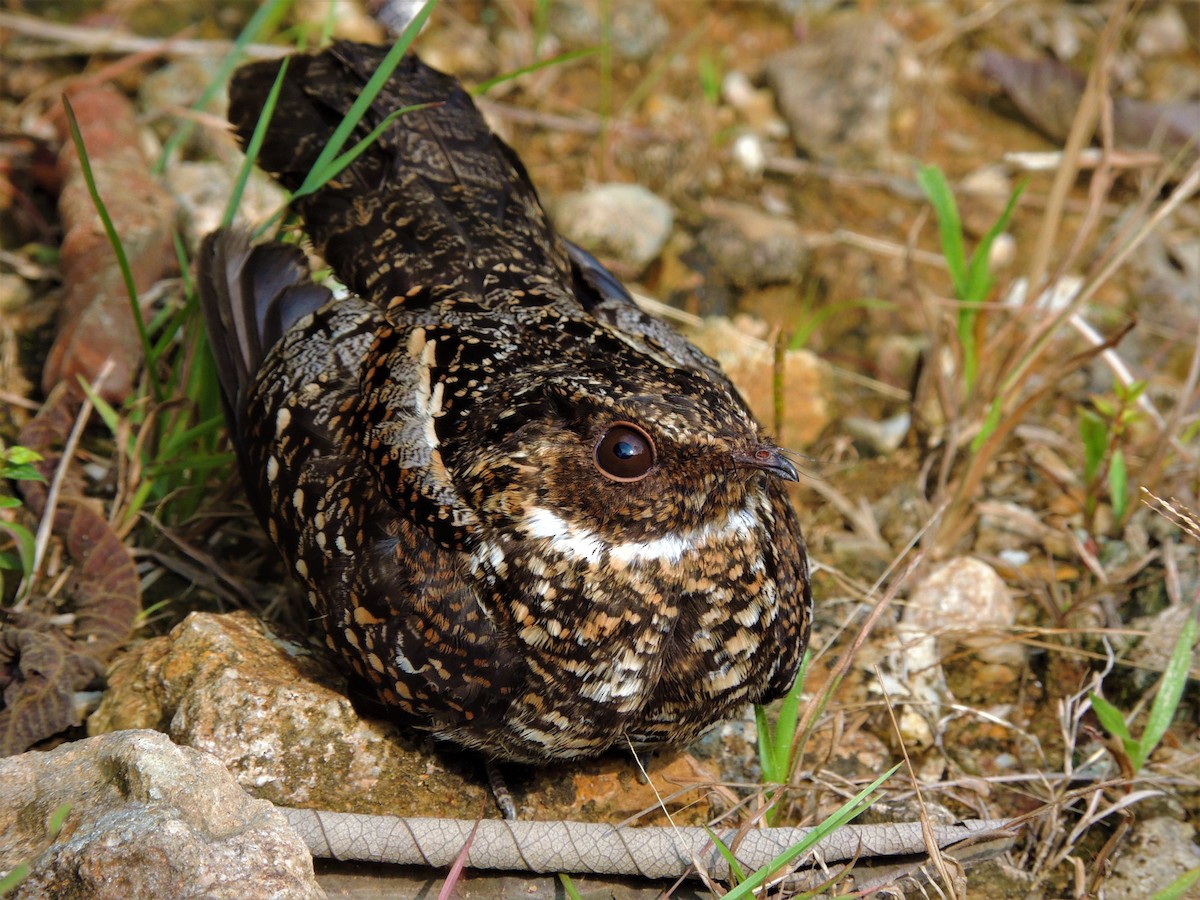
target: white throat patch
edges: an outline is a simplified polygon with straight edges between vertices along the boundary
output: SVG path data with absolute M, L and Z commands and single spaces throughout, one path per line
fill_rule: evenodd
M 731 510 L 725 519 L 696 529 L 647 540 L 610 543 L 592 530 L 568 522 L 552 510 L 542 507 L 534 507 L 526 513 L 521 522 L 521 530 L 528 537 L 548 540 L 549 549 L 573 559 L 597 565 L 607 553 L 613 561 L 628 565 L 655 562 L 675 565 L 687 554 L 711 542 L 735 537 L 748 538 L 757 524 L 757 518 L 749 505 Z

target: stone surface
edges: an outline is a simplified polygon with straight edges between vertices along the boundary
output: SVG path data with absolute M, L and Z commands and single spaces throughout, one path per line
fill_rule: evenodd
M 948 561 L 928 575 L 913 591 L 904 612 L 902 621 L 907 627 L 923 630 L 942 639 L 952 639 L 975 649 L 983 660 L 991 663 L 1019 665 L 1025 660 L 1022 644 L 1005 639 L 1005 632 L 1016 623 L 1017 606 L 1008 587 L 992 567 L 978 559 L 960 557 Z
M 770 215 L 747 205 L 731 203 L 713 203 L 706 208 L 709 219 L 697 235 L 697 245 L 711 260 L 715 269 L 737 287 L 743 289 L 760 287 L 771 284 L 798 282 L 803 275 L 809 261 L 809 249 L 798 226 L 792 220 Z
M 825 385 L 827 379 L 825 366 L 815 354 L 803 349 L 789 350 L 784 354 L 782 372 L 784 403 L 784 417 L 781 425 L 774 422 L 775 354 L 772 345 L 751 333 L 741 322 L 718 316 L 706 317 L 697 327 L 687 329 L 687 335 L 699 348 L 718 362 L 742 394 L 759 420 L 768 428 L 783 447 L 794 450 L 811 444 L 829 422 L 830 410 Z
M 1168 887 L 1172 881 L 1190 870 L 1200 866 L 1200 848 L 1196 843 L 1196 829 L 1189 823 L 1161 816 L 1134 824 L 1128 840 L 1116 860 L 1113 873 L 1104 883 L 1105 897 L 1109 900 L 1136 900 L 1150 896 Z
M 875 456 L 885 456 L 897 450 L 907 435 L 911 426 L 911 414 L 905 411 L 881 420 L 877 420 L 861 416 L 848 416 L 842 420 L 843 427 L 854 440 L 859 449 Z
M 901 39 L 898 33 L 880 18 L 855 15 L 812 35 L 808 41 L 771 58 L 766 65 L 766 77 L 798 148 L 815 159 L 840 164 L 878 164 L 888 145 L 890 111 Z
M 170 167 L 165 175 L 166 186 L 174 196 L 181 211 L 181 221 L 188 246 L 197 247 L 202 238 L 220 226 L 236 177 L 235 168 L 220 162 L 212 161 L 195 162 L 181 161 Z M 286 204 L 286 193 L 255 168 L 246 184 L 238 208 L 238 222 L 252 226 L 257 226 Z
M 109 673 L 109 691 L 88 724 L 90 733 L 137 727 L 164 730 L 176 743 L 205 750 L 218 758 L 249 793 L 281 805 L 385 815 L 472 818 L 497 815 L 477 756 L 440 751 L 382 721 L 362 718 L 343 692 L 344 684 L 319 660 L 271 636 L 247 613 L 221 615 L 194 613 L 167 635 L 144 642 L 116 662 Z M 649 766 L 654 786 L 639 783 L 637 765 L 621 753 L 577 764 L 530 769 L 504 766 L 521 818 L 566 818 L 616 822 L 655 805 L 655 788 L 663 797 L 692 786 L 671 804 L 671 809 L 691 805 L 683 821 L 702 820 L 709 812 L 704 796 L 715 775 L 684 753 L 657 754 Z
M 638 0 L 556 0 L 549 6 L 549 28 L 568 47 L 594 47 L 605 26 L 605 18 L 611 35 L 612 50 L 619 58 L 634 62 L 646 62 L 659 50 L 670 35 L 670 23 L 654 4 Z
M 63 745 L 48 753 L 32 752 L 0 760 L 0 871 L 28 861 L 32 872 L 12 896 L 25 898 L 46 897 L 128 898 L 132 897 L 245 898 L 248 884 L 259 897 L 321 897 L 307 849 L 280 813 L 268 803 L 248 797 L 223 767 L 208 754 L 175 746 L 161 733 L 131 730 Z M 71 804 L 60 833 L 54 839 L 47 826 L 50 816 L 63 804 Z
M 645 188 L 634 184 L 608 183 L 595 186 L 588 190 L 565 195 L 553 204 L 555 226 L 568 238 L 604 260 L 613 262 L 636 275 L 658 256 L 670 235 L 674 220 L 673 212 L 669 204 Z

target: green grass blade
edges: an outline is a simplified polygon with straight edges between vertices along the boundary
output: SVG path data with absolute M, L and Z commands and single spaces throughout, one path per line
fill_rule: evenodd
M 294 196 L 299 196 L 314 191 L 328 179 L 323 175 L 331 163 L 337 158 L 346 142 L 402 59 L 412 41 L 421 29 L 439 0 L 428 0 L 398 38 L 332 135 Z
M 1128 477 L 1124 455 L 1118 447 L 1112 454 L 1109 468 L 1108 477 L 1110 500 L 1114 516 L 1118 522 L 1123 520 L 1127 509 L 1128 495 Z
M 782 702 L 774 733 L 775 746 L 774 755 L 777 763 L 783 770 L 782 783 L 790 781 L 791 773 L 791 763 L 795 747 L 796 731 L 804 685 L 811 653 L 806 649 L 803 655 L 796 679 Z
M 406 114 L 440 105 L 440 103 L 425 103 L 403 107 L 392 111 L 365 137 L 359 141 L 349 150 L 333 159 L 314 179 L 311 188 L 305 189 L 303 185 L 291 196 L 293 200 L 314 192 L 334 178 L 357 158 L 399 117 Z
M 290 60 L 285 58 L 282 62 L 268 95 L 245 152 L 245 156 L 239 169 L 222 218 L 222 227 L 229 227 L 233 222 L 242 199 L 251 171 L 257 160 L 270 122 L 273 117 L 280 93 Z
M 1165 888 L 1157 892 L 1152 896 L 1151 900 L 1175 900 L 1195 895 L 1190 892 L 1193 887 L 1200 883 L 1200 866 L 1186 872 Z
M 558 65 L 562 65 L 595 55 L 599 52 L 599 47 L 592 47 L 563 53 L 557 56 L 530 64 L 499 75 L 478 84 L 471 88 L 469 92 L 472 96 L 480 96 L 500 84 L 539 70 Z
M 1086 408 L 1079 408 L 1079 429 L 1084 451 L 1084 467 L 1085 481 L 1090 485 L 1100 470 L 1108 443 L 1107 426 L 1100 416 Z
M 989 295 L 993 281 L 989 268 L 991 248 L 997 238 L 1008 227 L 1016 208 L 1017 203 L 1028 182 L 1022 182 L 1013 191 L 1004 210 L 984 236 L 971 256 L 966 282 L 967 286 L 963 299 L 976 304 L 984 302 Z
M 735 855 L 721 839 L 709 828 L 705 825 L 705 830 L 717 850 L 724 859 L 729 867 L 731 875 L 731 881 L 736 885 L 746 880 L 746 875 Z
M 564 892 L 568 900 L 582 900 L 581 896 L 578 890 L 575 886 L 570 876 L 564 873 L 560 873 L 558 877 L 563 887 Z
M 192 107 L 193 110 L 202 111 L 227 83 L 234 69 L 242 59 L 246 46 L 257 38 L 269 25 L 281 20 L 293 0 L 270 0 L 260 5 L 235 40 L 229 52 L 222 61 L 212 80 Z M 167 140 L 154 167 L 154 173 L 159 176 L 165 171 L 167 163 L 181 143 L 187 139 L 195 123 L 186 119 Z
M 755 711 L 757 738 L 757 745 L 760 768 L 762 772 L 762 780 L 767 783 L 773 783 L 778 781 L 778 768 L 774 756 L 774 742 L 771 732 L 771 727 L 766 714 L 766 707 L 756 704 Z
M 147 475 L 155 479 L 167 476 L 185 473 L 198 474 L 204 474 L 217 469 L 225 469 L 232 468 L 236 463 L 236 458 L 231 452 L 194 457 L 190 459 L 151 465 L 147 469 Z M 178 486 L 183 487 L 199 486 L 186 483 Z
M 738 900 L 751 894 L 779 869 L 801 855 L 838 828 L 861 813 L 875 801 L 869 796 L 900 768 L 899 763 L 883 774 L 827 818 L 810 832 L 803 839 L 774 858 L 725 895 L 724 900 Z
M 1111 735 L 1124 741 L 1131 740 L 1131 736 L 1122 714 L 1116 707 L 1095 693 L 1091 693 L 1090 697 L 1093 710 L 1101 724 Z
M 942 249 L 958 298 L 966 299 L 968 282 L 966 260 L 961 221 L 953 195 L 942 171 L 935 165 L 925 165 L 918 170 L 917 180 L 930 202 L 937 218 Z
M 129 261 L 122 242 L 108 213 L 107 208 L 99 194 L 88 156 L 73 108 L 68 97 L 64 93 L 62 100 L 68 122 L 68 126 L 89 194 L 100 218 L 107 238 L 114 252 L 128 296 L 135 324 L 145 359 L 145 368 L 154 398 L 160 403 L 163 398 L 163 390 L 157 375 L 157 358 L 154 354 L 138 299 L 138 294 Z
M 1144 762 L 1162 739 L 1173 719 L 1188 678 L 1193 648 L 1197 634 L 1197 622 L 1194 614 L 1188 616 L 1174 648 L 1151 708 L 1141 742 L 1139 766 Z
M 118 433 L 120 417 L 115 408 L 97 394 L 86 380 L 79 376 L 78 380 L 80 387 L 91 402 L 102 421 L 115 438 Z
M 1003 409 L 1000 396 L 997 396 L 990 405 L 984 422 L 979 432 L 971 443 L 971 449 L 973 453 L 978 451 L 999 426 Z
M 31 868 L 29 864 L 24 862 L 16 865 L 5 875 L 0 880 L 0 897 L 11 891 L 21 884 L 31 874 Z

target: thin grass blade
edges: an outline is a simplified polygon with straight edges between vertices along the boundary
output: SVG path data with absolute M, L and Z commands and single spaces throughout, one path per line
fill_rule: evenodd
M 398 38 L 376 71 L 369 80 L 317 159 L 294 196 L 300 196 L 313 191 L 328 179 L 321 176 L 340 153 L 344 145 L 402 59 L 411 43 L 423 26 L 439 0 L 427 0 Z
M 154 398 L 160 403 L 163 399 L 163 389 L 157 375 L 157 358 L 154 354 L 140 306 L 131 267 L 123 245 L 105 205 L 99 193 L 75 113 L 68 97 L 63 93 L 62 99 L 72 139 L 89 194 L 100 218 L 107 238 L 113 249 L 127 293 L 135 325 L 143 351 L 146 372 Z
M 1141 743 L 1138 768 L 1158 745 L 1173 720 L 1188 679 L 1193 647 L 1197 636 L 1197 622 L 1194 614 L 1189 615 L 1176 643 L 1151 708 Z

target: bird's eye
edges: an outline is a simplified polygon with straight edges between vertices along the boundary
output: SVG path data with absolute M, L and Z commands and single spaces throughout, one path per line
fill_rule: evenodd
M 628 422 L 616 422 L 608 428 L 597 443 L 593 454 L 594 462 L 598 470 L 609 479 L 625 482 L 636 481 L 646 476 L 655 465 L 656 453 L 653 441 L 643 429 Z

